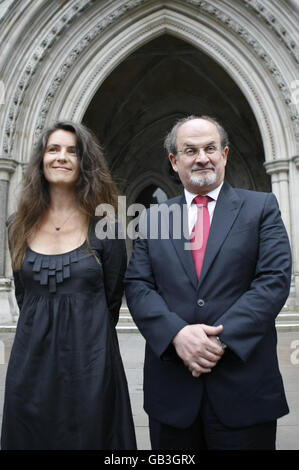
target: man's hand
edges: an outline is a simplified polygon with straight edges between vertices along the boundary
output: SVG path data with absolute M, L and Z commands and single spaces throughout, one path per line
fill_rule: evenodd
M 181 329 L 173 339 L 173 343 L 177 353 L 194 377 L 198 377 L 203 373 L 209 373 L 223 355 L 224 351 L 217 337 L 223 331 L 223 326 L 221 325 L 215 327 L 202 324 L 197 324 L 193 325 L 189 325 Z

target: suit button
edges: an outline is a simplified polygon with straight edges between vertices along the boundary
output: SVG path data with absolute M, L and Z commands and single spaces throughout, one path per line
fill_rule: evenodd
M 203 299 L 199 299 L 197 300 L 197 304 L 199 307 L 203 307 L 205 305 L 205 301 Z

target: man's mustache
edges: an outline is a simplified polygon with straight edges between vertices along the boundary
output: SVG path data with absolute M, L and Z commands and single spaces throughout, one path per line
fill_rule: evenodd
M 197 164 L 193 166 L 192 165 L 191 171 L 195 171 L 201 169 L 209 169 L 215 171 L 215 167 L 212 165 L 207 165 Z

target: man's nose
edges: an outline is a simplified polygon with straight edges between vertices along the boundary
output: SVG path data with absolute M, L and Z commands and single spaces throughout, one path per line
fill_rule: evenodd
M 209 162 L 209 159 L 204 149 L 203 148 L 199 148 L 196 157 L 196 162 L 204 163 L 205 164 Z

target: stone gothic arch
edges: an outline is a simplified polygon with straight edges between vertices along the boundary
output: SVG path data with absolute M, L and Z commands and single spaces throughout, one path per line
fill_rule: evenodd
M 226 70 L 245 96 L 255 116 L 262 138 L 265 156 L 265 168 L 272 180 L 272 189 L 279 201 L 285 223 L 291 239 L 294 259 L 294 270 L 293 295 L 299 299 L 299 251 L 295 241 L 299 239 L 299 226 L 296 217 L 299 197 L 298 114 L 292 86 L 295 82 L 299 59 L 296 20 L 298 12 L 290 0 L 279 1 L 239 0 L 235 2 L 224 2 L 217 0 L 135 0 L 119 1 L 69 0 L 60 4 L 56 2 L 7 0 L 0 9 L 2 78 L 5 88 L 5 104 L 1 107 L 0 124 L 0 156 L 1 190 L 5 195 L 2 225 L 7 214 L 12 212 L 15 202 L 14 195 L 32 147 L 41 130 L 55 119 L 66 118 L 81 121 L 96 91 L 115 68 L 136 49 L 163 34 L 173 35 L 201 50 Z M 4 239 L 4 229 L 1 225 L 0 250 L 0 274 L 3 291 L 9 283 L 10 267 Z

